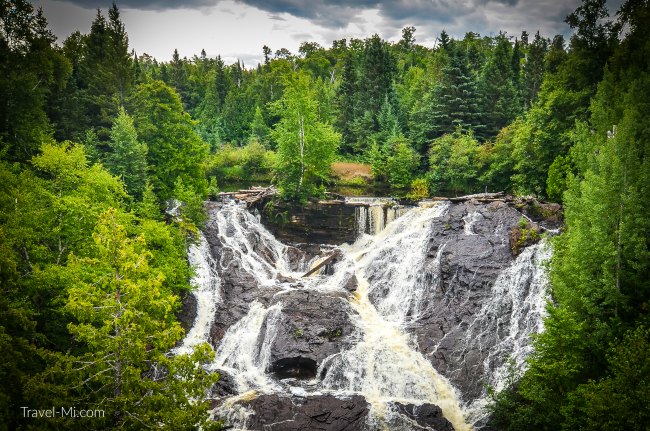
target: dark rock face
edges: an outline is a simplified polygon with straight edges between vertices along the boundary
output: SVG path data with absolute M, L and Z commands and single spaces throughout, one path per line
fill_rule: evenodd
M 248 419 L 247 429 L 265 431 L 361 431 L 367 429 L 365 425 L 369 410 L 369 406 L 362 396 L 354 396 L 344 399 L 340 399 L 330 395 L 313 396 L 304 398 L 285 397 L 274 394 L 272 395 L 261 395 L 251 401 L 242 402 L 242 405 L 256 413 Z
M 489 370 L 483 365 L 497 338 L 504 335 L 496 330 L 478 334 L 476 343 L 467 343 L 468 328 L 473 325 L 499 274 L 515 262 L 510 239 L 512 230 L 518 226 L 524 214 L 531 219 L 527 227 L 554 229 L 561 224 L 561 214 L 555 206 L 542 206 L 529 202 L 481 202 L 471 200 L 450 204 L 447 213 L 433 220 L 422 277 L 429 286 L 434 286 L 422 301 L 420 314 L 406 325 L 405 330 L 415 337 L 419 351 L 458 389 L 463 401 L 470 402 L 481 396 Z M 316 388 L 319 370 L 325 359 L 354 345 L 362 337 L 349 317 L 355 314 L 349 304 L 349 295 L 358 288 L 356 276 L 342 277 L 346 282 L 340 291 L 321 291 L 302 289 L 286 289 L 287 284 L 299 288 L 307 282 L 294 275 L 273 275 L 277 282 L 260 287 L 258 280 L 245 269 L 237 251 L 225 245 L 223 235 L 236 235 L 234 227 L 214 222 L 220 203 L 207 203 L 209 220 L 204 231 L 213 258 L 219 265 L 221 300 L 217 307 L 209 341 L 216 347 L 228 329 L 246 315 L 255 301 L 267 308 L 282 303 L 280 310 L 266 316 L 261 333 L 274 335 L 257 341 L 260 350 L 264 341 L 269 351 L 267 372 L 284 388 Z M 338 398 L 333 395 L 287 396 L 276 394 L 264 394 L 238 404 L 254 412 L 248 419 L 247 430 L 375 430 L 368 420 L 369 405 L 363 397 Z M 281 242 L 296 244 L 285 249 L 293 270 L 307 272 L 305 262 L 312 256 L 323 253 L 318 243 L 336 244 L 355 241 L 354 206 L 332 205 L 317 210 L 317 204 L 311 204 L 295 213 L 287 211 L 288 222 L 271 221 L 262 214 L 262 220 Z M 454 430 L 437 406 L 392 403 L 389 430 Z M 247 232 L 247 248 L 252 248 L 260 259 L 274 264 L 274 252 L 256 231 Z M 223 372 L 221 379 L 211 391 L 215 398 L 229 397 L 238 393 L 233 377 Z M 189 328 L 196 313 L 196 304 L 190 294 L 184 301 L 181 317 Z M 386 292 L 371 291 L 371 301 L 376 304 Z M 506 315 L 513 310 L 501 309 L 495 315 Z M 324 274 L 331 274 L 332 267 L 325 267 Z
M 281 301 L 282 307 L 279 320 L 274 323 L 277 331 L 271 346 L 271 370 L 279 377 L 313 378 L 322 361 L 329 356 L 339 352 L 351 344 L 354 340 L 354 327 L 350 320 L 350 310 L 347 301 L 347 295 L 340 293 L 333 293 L 328 295 L 320 291 L 285 291 L 273 298 L 271 305 Z
M 317 291 L 297 290 L 283 290 L 277 286 L 258 288 L 256 279 L 241 267 L 241 263 L 232 250 L 224 246 L 219 236 L 221 232 L 214 220 L 220 204 L 211 201 L 208 205 L 208 214 L 211 221 L 207 223 L 204 232 L 214 258 L 220 265 L 221 288 L 223 301 L 218 304 L 213 325 L 211 329 L 211 344 L 217 345 L 229 327 L 245 316 L 253 302 L 258 301 L 267 308 L 281 301 L 282 309 L 278 322 L 273 322 L 277 330 L 271 349 L 270 372 L 274 372 L 278 378 L 313 378 L 323 359 L 340 351 L 351 343 L 354 327 L 349 319 L 350 312 L 346 293 L 342 292 L 325 293 Z M 272 254 L 261 241 L 256 241 L 253 231 L 250 242 L 259 255 L 273 263 Z M 288 247 L 287 253 L 291 262 L 305 260 L 305 253 L 294 247 Z M 302 282 L 290 280 L 280 276 L 278 282 L 289 282 L 298 287 Z
M 469 343 L 467 328 L 474 323 L 477 314 L 485 303 L 492 287 L 499 274 L 515 261 L 510 245 L 509 233 L 512 228 L 517 226 L 523 214 L 512 205 L 501 201 L 486 203 L 469 201 L 450 205 L 447 213 L 433 221 L 433 228 L 428 247 L 428 257 L 425 277 L 432 283 L 437 283 L 432 295 L 425 300 L 426 312 L 407 330 L 416 336 L 420 350 L 431 362 L 435 369 L 447 377 L 460 392 L 464 400 L 473 400 L 479 397 L 484 389 L 485 380 L 491 370 L 484 368 L 484 361 L 501 334 L 490 331 L 481 332 L 479 342 Z M 439 265 L 434 261 L 440 252 Z M 508 314 L 510 310 L 499 310 L 504 314 Z
M 401 429 L 407 430 L 450 431 L 455 431 L 452 425 L 448 420 L 444 418 L 440 407 L 430 404 L 425 404 L 419 405 L 409 404 L 393 403 L 392 407 L 400 416 L 394 420 L 391 424 L 390 428 L 394 430 Z
M 185 292 L 180 295 L 181 307 L 177 315 L 177 319 L 178 319 L 184 331 L 187 332 L 191 328 L 196 317 L 197 311 L 197 301 L 195 296 L 190 292 Z
M 258 301 L 267 306 L 275 293 L 279 292 L 280 288 L 272 287 L 261 289 L 257 289 L 257 281 L 246 271 L 241 267 L 241 263 L 233 250 L 223 245 L 219 235 L 233 235 L 235 232 L 220 232 L 215 217 L 221 206 L 220 202 L 207 202 L 207 210 L 209 219 L 203 231 L 210 248 L 211 254 L 215 261 L 219 263 L 219 271 L 223 301 L 218 304 L 215 316 L 215 320 L 210 332 L 210 341 L 212 345 L 217 345 L 229 327 L 246 315 L 252 302 Z M 255 237 L 255 232 L 250 232 L 250 243 L 261 256 L 267 256 L 268 261 L 272 261 L 271 252 L 265 248 L 264 244 Z M 289 246 L 288 252 L 292 262 L 301 262 L 304 257 L 304 252 Z
M 210 396 L 213 398 L 218 398 L 231 396 L 237 394 L 237 387 L 236 383 L 233 378 L 230 374 L 222 370 L 218 370 L 219 375 L 219 379 L 215 385 L 210 389 Z
M 357 234 L 355 227 L 355 207 L 334 201 L 330 203 L 321 203 L 311 202 L 304 205 L 296 205 L 284 203 L 280 203 L 271 208 L 265 209 L 260 209 L 261 219 L 267 228 L 281 241 L 285 243 L 302 244 L 306 243 L 313 244 L 338 244 L 354 242 Z

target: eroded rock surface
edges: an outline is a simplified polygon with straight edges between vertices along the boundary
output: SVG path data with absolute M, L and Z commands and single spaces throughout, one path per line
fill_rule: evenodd
M 297 290 L 283 292 L 274 296 L 270 305 L 281 302 L 282 306 L 280 316 L 275 322 L 276 333 L 271 346 L 271 370 L 280 378 L 301 378 L 306 379 L 316 377 L 316 371 L 324 359 L 331 355 L 339 352 L 355 341 L 354 335 L 355 327 L 350 321 L 351 312 L 347 299 L 347 294 L 340 292 L 327 293 L 316 291 Z
M 247 429 L 265 431 L 361 431 L 366 430 L 366 419 L 369 412 L 369 406 L 363 396 L 354 396 L 342 399 L 329 395 L 312 396 L 303 398 L 289 397 L 273 394 L 271 395 L 261 395 L 253 400 L 243 402 L 242 405 L 255 413 L 247 421 Z

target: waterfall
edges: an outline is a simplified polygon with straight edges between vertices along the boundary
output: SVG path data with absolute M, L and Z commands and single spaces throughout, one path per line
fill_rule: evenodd
M 388 224 L 408 211 L 408 208 L 398 204 L 394 199 L 386 198 L 362 197 L 349 197 L 345 199 L 347 204 L 355 205 L 355 224 L 358 236 L 365 234 L 374 235 L 382 231 Z
M 293 263 L 289 247 L 280 242 L 242 205 L 232 202 L 223 203 L 212 215 L 207 227 L 215 259 L 205 237 L 189 249 L 189 260 L 197 270 L 192 282 L 197 300 L 197 315 L 193 326 L 178 350 L 183 352 L 208 338 L 218 303 L 226 296 L 231 273 L 245 274 L 246 291 L 258 292 L 238 308 L 236 316 L 215 347 L 215 359 L 208 369 L 224 372 L 231 376 L 238 394 L 223 401 L 214 413 L 243 429 L 252 412 L 238 405 L 238 401 L 255 399 L 259 394 L 278 394 L 303 397 L 329 393 L 336 396 L 363 395 L 370 405 L 369 429 L 390 429 L 397 412 L 393 403 L 421 405 L 427 403 L 438 405 L 457 431 L 470 430 L 484 419 L 485 393 L 479 399 L 463 400 L 450 382 L 455 369 L 445 370 L 444 377 L 432 364 L 431 353 L 422 354 L 412 330 L 428 315 L 446 311 L 435 307 L 444 295 L 441 291 L 445 254 L 457 240 L 475 241 L 482 233 L 483 214 L 469 210 L 463 218 L 464 226 L 458 234 L 446 235 L 434 248 L 430 243 L 441 218 L 448 216 L 451 203 L 433 202 L 413 208 L 401 207 L 387 199 L 351 198 L 349 203 L 355 206 L 358 239 L 352 244 L 343 244 L 332 274 L 302 278 L 305 266 Z M 527 248 L 499 274 L 493 284 L 486 287 L 485 299 L 469 319 L 452 328 L 461 345 L 450 353 L 462 365 L 463 357 L 471 351 L 480 351 L 488 384 L 500 390 L 506 377 L 509 357 L 520 369 L 531 350 L 530 335 L 541 331 L 546 301 L 546 276 L 543 263 L 550 257 L 550 248 L 542 243 Z M 282 295 L 295 290 L 319 291 L 321 295 L 335 295 L 349 302 L 349 318 L 355 332 L 350 336 L 352 341 L 319 362 L 315 378 L 304 384 L 280 380 L 270 371 L 273 346 L 284 321 Z M 343 288 L 355 279 L 356 289 L 350 296 Z
M 324 387 L 344 393 L 362 393 L 371 404 L 377 421 L 390 421 L 388 402 L 416 403 L 430 402 L 441 407 L 445 416 L 458 431 L 471 429 L 464 419 L 458 398 L 452 387 L 415 348 L 413 339 L 400 328 L 408 314 L 412 316 L 418 312 L 418 300 L 423 296 L 422 283 L 418 278 L 426 253 L 426 243 L 432 220 L 446 211 L 446 205 L 442 204 L 429 208 L 416 208 L 401 217 L 376 236 L 362 238 L 353 245 L 343 248 L 347 258 L 334 269 L 345 274 L 354 273 L 359 283 L 351 304 L 356 313 L 355 322 L 363 334 L 362 340 L 349 350 L 333 356 L 321 366 L 328 369 L 323 382 Z M 405 287 L 406 291 L 397 289 L 389 290 L 388 295 L 379 304 L 377 308 L 370 302 L 369 294 L 374 290 L 385 289 L 388 285 Z
M 199 244 L 191 244 L 188 250 L 188 258 L 190 265 L 194 268 L 195 273 L 190 282 L 193 288 L 192 293 L 196 300 L 196 315 L 192 326 L 180 345 L 174 349 L 174 353 L 181 354 L 191 353 L 192 348 L 197 345 L 208 341 L 211 325 L 214 320 L 217 303 L 221 302 L 220 287 L 220 279 L 216 269 L 214 260 L 211 255 L 209 245 L 203 233 L 199 233 Z
M 516 370 L 524 370 L 526 366 L 525 360 L 532 351 L 530 336 L 543 331 L 543 319 L 546 315 L 548 277 L 544 266 L 551 256 L 551 246 L 544 241 L 525 249 L 510 266 L 500 273 L 491 289 L 491 293 L 478 312 L 466 331 L 464 348 L 459 351 L 461 356 L 471 348 L 478 349 L 487 336 L 496 338 L 490 343 L 488 353 L 483 364 L 488 376 L 487 384 L 497 390 L 502 390 L 507 381 L 510 364 L 514 365 Z M 469 415 L 475 423 L 484 420 L 487 415 L 484 408 L 488 401 L 486 393 L 468 407 Z
M 218 226 L 219 239 L 224 249 L 229 250 L 238 258 L 232 260 L 239 264 L 251 275 L 256 279 L 258 286 L 271 286 L 278 285 L 278 276 L 298 277 L 302 274 L 293 271 L 287 252 L 288 247 L 279 241 L 260 223 L 259 219 L 246 210 L 244 206 L 234 202 L 227 202 L 217 213 L 214 222 Z M 223 267 L 224 272 L 229 268 Z
M 214 363 L 210 366 L 214 370 L 225 370 L 234 376 L 240 393 L 256 390 L 263 392 L 272 392 L 280 388 L 266 372 L 269 364 L 269 352 L 270 346 L 275 336 L 276 325 L 274 324 L 278 317 L 281 309 L 281 303 L 276 304 L 272 307 L 266 309 L 258 302 L 254 302 L 251 306 L 249 312 L 238 322 L 229 328 L 216 351 Z M 260 347 L 260 338 L 262 342 Z

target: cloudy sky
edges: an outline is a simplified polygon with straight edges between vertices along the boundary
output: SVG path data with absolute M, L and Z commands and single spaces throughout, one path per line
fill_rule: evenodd
M 204 48 L 209 57 L 220 55 L 229 63 L 241 58 L 247 66 L 256 66 L 262 55 L 262 47 L 265 43 L 274 51 L 283 47 L 296 54 L 301 41 L 312 41 L 328 47 L 336 39 L 353 37 L 364 38 L 376 33 L 388 40 L 399 41 L 402 27 L 415 25 L 417 42 L 432 47 L 438 34 L 444 29 L 453 36 L 461 37 L 468 31 L 478 32 L 482 35 L 496 34 L 500 29 L 517 36 L 525 29 L 532 35 L 537 29 L 547 36 L 570 31 L 562 19 L 579 4 L 580 0 L 402 0 L 390 1 L 368 0 L 334 0 L 320 1 L 296 0 L 117 0 L 130 40 L 130 45 L 139 54 L 146 52 L 160 60 L 169 60 L 175 47 L 182 56 L 192 57 Z M 42 6 L 52 29 L 61 43 L 72 31 L 88 32 L 97 7 L 105 11 L 112 4 L 112 0 L 32 0 L 33 5 Z

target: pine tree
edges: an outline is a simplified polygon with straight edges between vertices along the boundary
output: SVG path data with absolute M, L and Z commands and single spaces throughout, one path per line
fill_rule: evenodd
M 544 73 L 544 58 L 548 49 L 548 40 L 542 37 L 537 30 L 532 43 L 529 45 L 523 69 L 522 90 L 525 108 L 529 108 L 536 99 L 541 86 Z
M 499 131 L 513 120 L 520 111 L 517 89 L 513 76 L 512 57 L 512 47 L 505 35 L 501 34 L 497 39 L 497 44 L 491 58 L 485 66 L 481 77 L 480 90 L 483 103 L 481 109 L 485 126 L 485 131 L 476 135 L 491 138 L 497 135 Z
M 432 100 L 430 124 L 434 138 L 455 131 L 458 127 L 474 130 L 477 136 L 482 134 L 484 127 L 481 118 L 478 101 L 479 99 L 476 81 L 469 70 L 466 57 L 464 51 L 450 47 L 449 63 L 444 67 L 442 80 L 432 91 Z
M 113 124 L 111 131 L 109 144 L 112 151 L 107 157 L 107 166 L 110 172 L 119 177 L 123 180 L 129 193 L 136 199 L 140 199 L 144 191 L 147 178 L 147 148 L 146 144 L 139 142 L 132 118 L 127 114 L 123 107 L 119 108 L 118 115 Z

